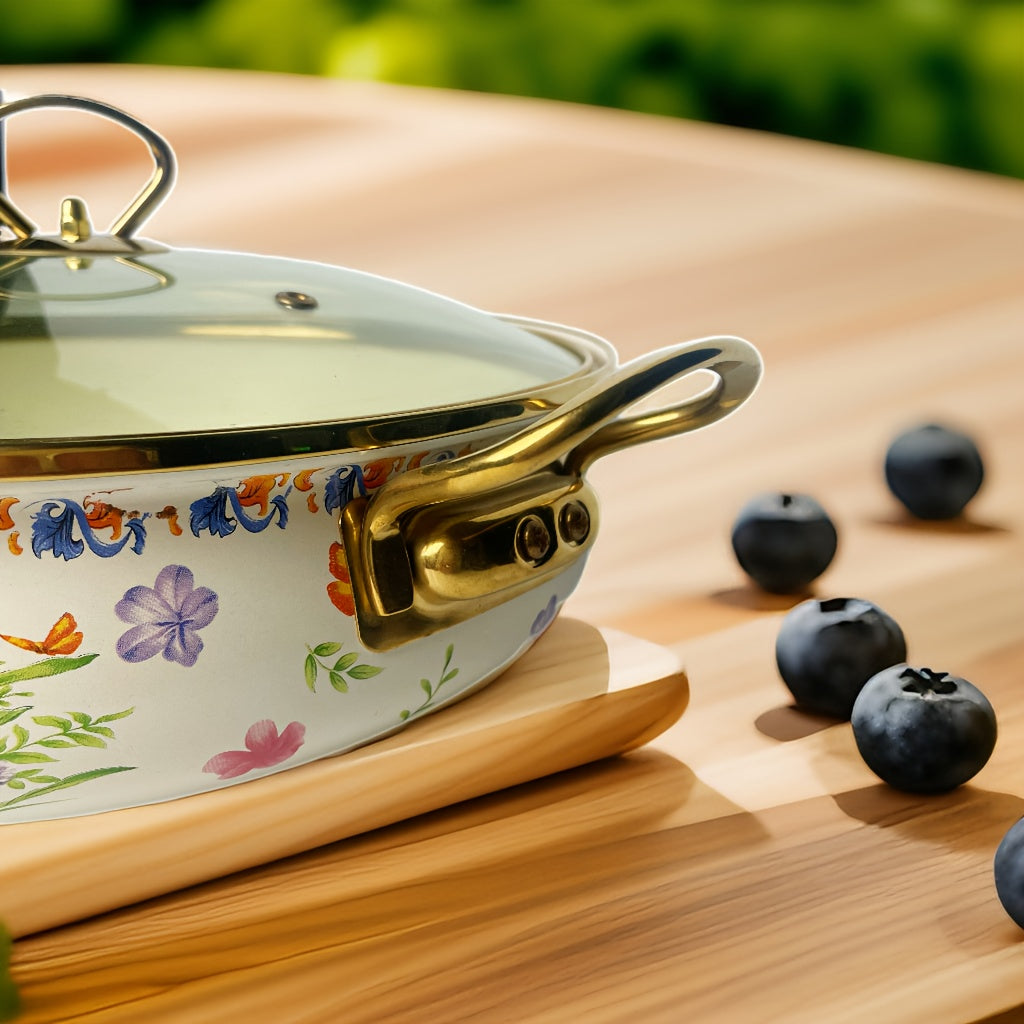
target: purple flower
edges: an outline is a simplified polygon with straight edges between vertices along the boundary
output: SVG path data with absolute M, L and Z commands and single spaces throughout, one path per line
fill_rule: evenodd
M 161 654 L 167 660 L 189 667 L 195 664 L 204 645 L 197 632 L 211 623 L 218 610 L 218 596 L 208 588 L 195 586 L 192 572 L 184 566 L 168 565 L 160 571 L 153 587 L 137 586 L 129 589 L 115 607 L 115 614 L 123 621 L 134 625 L 119 638 L 116 646 L 118 655 L 125 661 L 137 663 Z
M 548 628 L 555 619 L 559 606 L 557 596 L 553 594 L 550 598 L 547 604 L 537 615 L 531 627 L 530 632 L 530 637 L 537 637 Z

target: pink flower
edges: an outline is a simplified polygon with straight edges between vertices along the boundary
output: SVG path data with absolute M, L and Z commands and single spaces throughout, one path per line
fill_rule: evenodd
M 273 721 L 266 719 L 253 724 L 248 730 L 245 737 L 246 750 L 231 750 L 220 753 L 209 759 L 201 771 L 217 774 L 220 779 L 235 778 L 257 769 L 271 767 L 288 759 L 303 745 L 305 725 L 293 721 L 279 735 L 277 727 Z

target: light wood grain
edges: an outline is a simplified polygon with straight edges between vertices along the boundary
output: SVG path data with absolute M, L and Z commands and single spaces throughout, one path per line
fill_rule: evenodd
M 516 99 L 223 73 L 90 68 L 5 70 L 5 89 L 74 89 L 132 108 L 172 137 L 183 165 L 178 191 L 146 232 L 170 242 L 303 255 L 400 277 L 489 309 L 569 322 L 608 336 L 626 357 L 687 336 L 724 332 L 747 335 L 764 353 L 766 381 L 747 409 L 711 430 L 602 461 L 590 473 L 602 501 L 602 533 L 568 614 L 666 646 L 683 661 L 693 691 L 686 715 L 644 750 L 489 796 L 154 901 L 18 941 L 14 971 L 27 996 L 27 1021 L 425 1021 L 961 1022 L 1018 1013 L 1024 1005 L 1024 936 L 1001 911 L 991 880 L 991 858 L 1000 836 L 1024 811 L 1024 338 L 1024 183 L 741 131 Z M 840 553 L 816 592 L 873 598 L 904 625 L 913 661 L 966 674 L 992 697 L 1001 734 L 993 759 L 970 786 L 935 800 L 904 796 L 882 787 L 858 760 L 848 728 L 791 709 L 771 659 L 774 636 L 789 601 L 764 597 L 745 583 L 728 550 L 729 523 L 741 503 L 763 489 L 810 490 L 827 506 L 840 528 Z M 899 514 L 882 481 L 881 458 L 890 436 L 910 422 L 939 416 L 972 431 L 983 445 L 990 476 L 965 521 L 943 526 L 914 525 Z M 27 152 L 12 167 L 12 191 L 45 223 L 48 196 L 70 190 L 50 171 L 57 130 L 23 120 Z M 80 170 L 75 188 L 106 210 L 146 169 L 121 143 Z
M 39 931 L 312 848 L 442 807 L 632 749 L 667 729 L 684 710 L 689 696 L 686 679 L 673 656 L 655 645 L 562 618 L 499 680 L 463 701 L 364 748 L 247 783 L 188 798 L 90 816 L 4 826 L 0 894 L 4 922 L 15 936 Z

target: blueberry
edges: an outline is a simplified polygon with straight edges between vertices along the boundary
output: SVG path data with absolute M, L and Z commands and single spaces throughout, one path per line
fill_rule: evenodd
M 889 488 L 914 517 L 929 520 L 945 520 L 957 517 L 981 487 L 984 475 L 982 458 L 974 441 L 966 435 L 938 424 L 929 424 L 904 432 L 894 439 L 887 451 L 885 461 L 885 475 Z
M 998 846 L 994 859 L 994 876 L 997 895 L 1008 915 L 1019 927 L 1024 928 L 1024 818 L 1021 818 L 1008 830 Z
M 835 598 L 823 601 L 809 600 L 796 606 L 784 618 L 776 640 L 776 663 L 781 676 L 799 706 L 807 710 L 848 720 L 856 697 L 868 679 L 886 667 L 905 661 L 907 651 L 904 635 L 897 623 L 879 607 L 868 601 L 854 598 Z
M 837 548 L 836 528 L 822 506 L 812 497 L 802 494 L 767 493 L 754 498 L 741 509 L 732 529 L 732 546 L 741 567 L 764 590 L 776 593 L 792 593 L 802 591 L 830 565 Z
M 853 706 L 851 721 L 856 745 L 869 768 L 894 788 L 916 793 L 935 793 L 951 790 L 972 778 L 987 763 L 996 742 L 997 728 L 994 710 L 984 694 L 965 679 L 946 673 L 899 664 L 880 671 L 864 685 Z

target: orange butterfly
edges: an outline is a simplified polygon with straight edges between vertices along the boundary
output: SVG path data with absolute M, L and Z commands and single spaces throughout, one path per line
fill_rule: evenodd
M 66 655 L 78 650 L 84 635 L 78 630 L 76 620 L 71 613 L 65 612 L 52 627 L 44 640 L 39 642 L 17 637 L 0 634 L 0 638 L 21 649 L 44 655 Z

